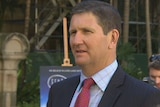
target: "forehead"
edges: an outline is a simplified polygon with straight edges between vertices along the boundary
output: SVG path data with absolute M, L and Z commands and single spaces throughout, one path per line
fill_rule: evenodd
M 150 69 L 150 74 L 151 74 L 155 75 L 160 76 L 160 70 L 154 69 Z
M 88 23 L 92 21 L 98 22 L 97 21 L 96 16 L 90 12 L 84 12 L 86 13 L 82 13 L 74 14 L 71 19 L 71 23 L 75 21 L 78 22 L 79 21 L 81 21 L 84 20 L 82 21 L 89 20 L 91 21 L 88 21 Z
M 94 27 L 99 26 L 97 20 L 97 18 L 95 17 L 96 16 L 91 13 L 80 13 L 78 14 L 74 14 L 71 19 L 70 24 L 70 28 L 77 27 L 77 26 L 81 27 L 86 26 Z

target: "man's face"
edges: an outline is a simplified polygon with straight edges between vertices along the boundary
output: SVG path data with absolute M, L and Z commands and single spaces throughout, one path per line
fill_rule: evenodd
M 157 70 L 152 68 L 151 70 L 150 68 L 149 76 L 150 74 L 150 78 L 153 82 L 154 81 L 156 87 L 160 89 L 160 70 Z
M 90 13 L 80 13 L 82 14 L 77 14 L 73 15 L 71 21 L 69 30 L 70 34 L 70 45 L 72 50 L 73 56 L 74 54 L 76 64 L 83 66 L 87 65 L 98 66 L 98 64 L 108 63 L 107 62 L 107 61 L 111 56 L 112 58 L 113 49 L 110 48 L 117 48 L 112 45 L 112 34 L 111 30 L 106 36 L 103 32 L 102 27 L 98 24 L 96 19 L 94 15 Z

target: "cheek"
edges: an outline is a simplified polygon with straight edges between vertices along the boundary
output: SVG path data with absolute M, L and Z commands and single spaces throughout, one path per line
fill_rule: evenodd
M 101 45 L 100 43 L 102 50 L 104 50 L 104 51 L 109 49 L 110 44 L 108 40 L 104 39 L 102 40 L 101 41 Z
M 94 44 L 96 45 L 93 46 L 95 53 L 96 54 L 100 55 L 105 54 L 107 53 L 108 47 L 108 43 L 102 40 L 98 41 L 95 41 Z
M 72 46 L 73 41 L 71 37 L 69 40 L 70 47 L 71 46 Z

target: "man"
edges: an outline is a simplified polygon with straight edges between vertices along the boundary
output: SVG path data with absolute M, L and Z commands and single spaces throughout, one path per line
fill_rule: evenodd
M 160 89 L 160 55 L 153 55 L 152 57 L 151 55 L 150 61 L 151 61 L 149 65 L 149 75 L 150 79 L 155 87 L 159 89 Z
M 49 93 L 49 97 L 47 107 L 77 107 L 77 103 L 79 100 L 79 96 L 84 92 L 82 88 L 85 88 L 85 84 L 83 81 L 87 78 L 92 78 L 96 84 L 90 87 L 90 98 L 88 104 L 78 107 L 160 107 L 160 91 L 147 84 L 132 77 L 125 73 L 118 63 L 116 57 L 117 57 L 116 50 L 121 31 L 121 19 L 119 14 L 117 10 L 110 5 L 105 2 L 96 1 L 94 0 L 89 1 L 85 1 L 80 3 L 73 8 L 71 20 L 69 29 L 70 37 L 70 43 L 71 49 L 75 59 L 76 64 L 81 67 L 82 71 L 81 75 L 70 78 L 58 83 L 53 84 L 51 88 Z M 85 101 L 82 103 L 87 103 L 88 99 Z M 82 100 L 87 98 L 84 97 Z M 88 97 L 88 94 L 85 95 Z

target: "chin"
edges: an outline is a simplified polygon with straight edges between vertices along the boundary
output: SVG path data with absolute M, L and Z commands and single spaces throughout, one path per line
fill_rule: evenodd
M 81 61 L 83 60 L 79 61 L 81 60 L 76 60 L 75 63 L 80 66 L 87 64 L 86 63 L 86 61 Z
M 84 63 L 82 62 L 76 62 L 76 64 L 80 66 L 84 65 Z

